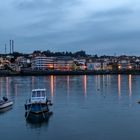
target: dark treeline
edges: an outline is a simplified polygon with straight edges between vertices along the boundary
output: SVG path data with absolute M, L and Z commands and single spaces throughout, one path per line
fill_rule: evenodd
M 81 57 L 92 57 L 97 59 L 99 58 L 103 59 L 107 58 L 112 59 L 110 58 L 115 58 L 116 56 L 112 56 L 106 55 L 98 56 L 97 54 L 93 55 L 90 55 L 86 53 L 86 52 L 82 50 L 75 52 L 67 52 L 69 51 L 63 52 L 65 51 L 61 52 L 53 52 L 49 50 L 44 51 L 36 50 L 31 53 L 30 54 L 28 53 L 24 54 L 26 53 L 15 52 L 7 54 L 0 54 L 0 57 L 4 57 L 9 55 L 14 57 L 14 59 L 18 57 L 23 56 L 27 58 L 31 56 L 32 54 L 36 54 L 40 55 L 40 54 L 44 55 L 48 57 L 56 57 L 63 56 L 76 57 L 74 58 Z M 121 55 L 123 56 L 118 56 L 120 58 L 124 58 L 128 56 L 125 55 Z M 137 56 L 130 56 L 132 57 L 136 57 Z M 140 58 L 140 57 L 138 57 L 136 58 Z
M 67 52 L 69 51 L 63 52 L 53 52 L 49 50 L 45 51 L 36 50 L 34 51 L 32 52 L 34 53 L 30 53 L 33 54 L 40 54 L 50 57 L 66 56 L 75 57 L 87 57 L 91 55 L 86 54 L 86 52 L 82 50 L 81 51 L 73 52 Z M 14 53 L 9 54 L 11 53 L 7 54 L 0 54 L 0 57 L 3 57 L 9 55 L 14 56 L 12 57 L 16 58 L 20 56 L 29 57 L 30 54 L 28 54 L 26 54 L 18 52 L 12 52 Z
M 49 50 L 45 51 L 42 51 L 42 52 L 38 50 L 34 51 L 33 54 L 35 53 L 36 54 L 43 54 L 49 57 L 54 56 L 54 57 L 57 56 L 55 57 L 60 56 L 64 56 L 77 57 L 75 58 L 80 57 L 90 57 L 98 59 L 99 58 L 104 59 L 109 58 L 107 59 L 118 58 L 122 59 L 125 58 L 125 59 L 128 58 L 126 59 L 135 58 L 140 58 L 139 56 L 131 56 L 123 55 L 117 56 L 113 55 L 115 56 L 111 55 L 106 55 L 98 56 L 97 54 L 93 55 L 90 55 L 88 54 L 84 51 L 83 50 L 75 52 L 67 52 L 69 51 L 63 52 L 53 52 Z
M 74 53 L 66 51 L 67 52 L 53 52 L 49 50 L 46 51 L 42 51 L 44 52 L 39 51 L 35 51 L 32 53 L 40 53 L 45 55 L 49 57 L 54 56 L 54 57 L 57 56 L 64 56 L 77 57 L 85 57 L 90 55 L 86 54 L 86 52 L 82 50 L 80 51 L 74 52 Z

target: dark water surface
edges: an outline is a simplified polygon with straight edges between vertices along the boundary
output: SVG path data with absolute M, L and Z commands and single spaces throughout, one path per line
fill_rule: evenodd
M 136 140 L 140 138 L 140 106 L 137 102 L 140 98 L 140 76 L 122 75 L 109 75 L 103 76 L 60 76 L 18 77 L 0 77 L 0 95 L 1 97 L 5 95 L 12 97 L 14 100 L 14 104 L 13 108 L 8 110 L 4 112 L 0 112 L 0 140 L 30 140 L 28 139 L 36 140 L 101 140 Z M 48 121 L 41 122 L 37 123 L 33 123 L 29 121 L 26 121 L 25 116 L 24 104 L 26 100 L 30 95 L 30 91 L 34 88 L 46 88 L 48 93 L 48 97 L 52 100 L 54 105 L 51 109 L 53 112 Z

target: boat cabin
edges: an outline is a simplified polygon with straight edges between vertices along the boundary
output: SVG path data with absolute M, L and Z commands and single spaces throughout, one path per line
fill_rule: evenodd
M 47 99 L 46 94 L 46 89 L 33 89 L 31 95 L 31 103 L 46 103 Z

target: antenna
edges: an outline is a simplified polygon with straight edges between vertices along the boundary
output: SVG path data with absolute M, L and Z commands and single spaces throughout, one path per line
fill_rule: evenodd
M 11 43 L 12 43 L 10 39 L 10 55 L 11 53 Z
M 14 40 L 12 40 L 12 54 L 14 51 Z

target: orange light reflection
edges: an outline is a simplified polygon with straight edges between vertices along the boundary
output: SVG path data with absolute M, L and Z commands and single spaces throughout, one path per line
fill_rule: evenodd
M 84 75 L 84 95 L 86 98 L 87 94 L 87 75 Z
M 118 95 L 120 98 L 121 94 L 121 75 L 119 73 L 118 78 Z
M 129 95 L 131 98 L 132 94 L 132 75 L 129 75 Z
M 54 95 L 54 76 L 52 74 L 50 77 L 50 82 L 51 92 L 51 96 L 53 99 Z

